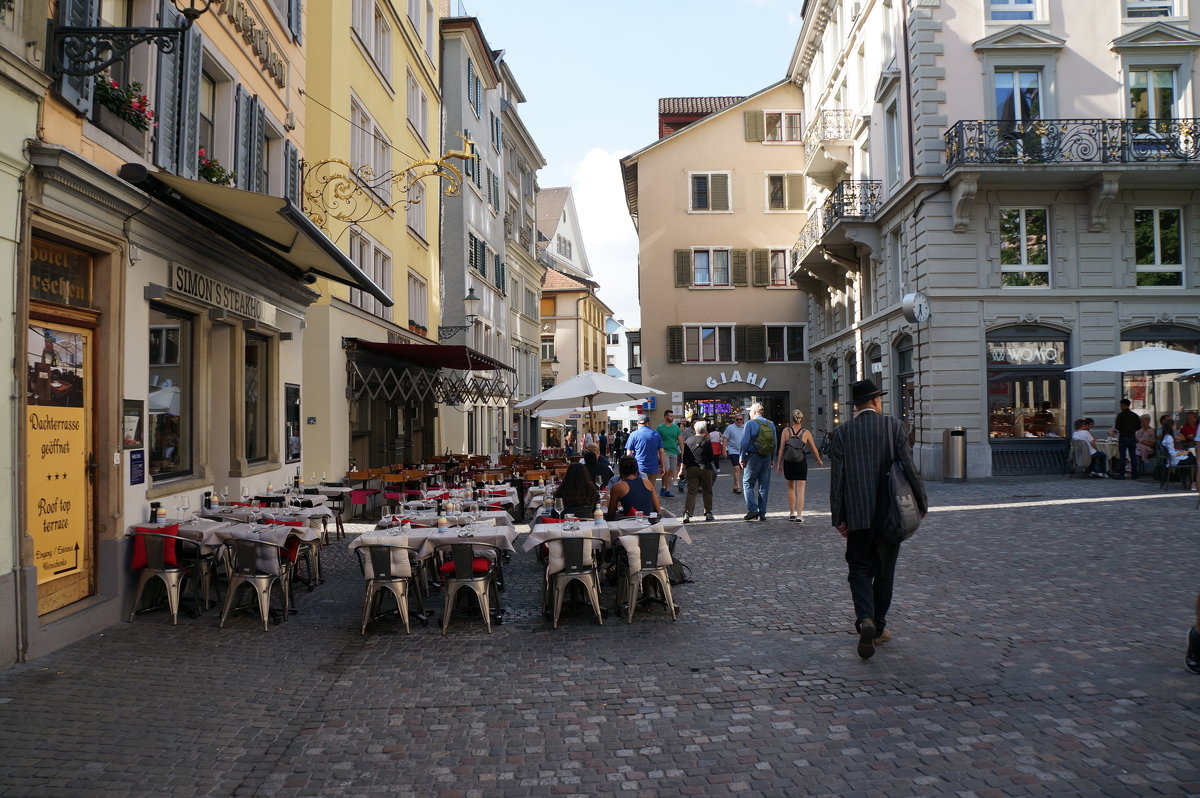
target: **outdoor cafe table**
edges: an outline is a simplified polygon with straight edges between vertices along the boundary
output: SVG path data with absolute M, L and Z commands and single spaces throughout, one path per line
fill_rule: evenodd
M 618 537 L 652 530 L 652 526 L 639 524 L 639 519 L 627 518 L 611 522 L 602 522 L 602 526 L 596 526 L 594 521 L 584 519 L 579 521 L 580 530 L 567 534 L 588 535 L 607 539 L 611 543 Z M 539 523 L 533 525 L 529 535 L 522 547 L 528 552 L 549 539 L 564 536 L 563 523 Z M 692 540 L 686 528 L 678 518 L 670 517 L 662 517 L 662 528 L 665 533 L 677 535 L 683 542 L 690 544 Z
M 465 542 L 468 538 L 459 537 L 465 530 L 467 520 L 465 516 L 451 516 L 447 519 L 452 525 L 444 530 L 435 527 L 436 519 L 431 516 L 426 518 L 409 516 L 409 520 L 419 523 L 431 523 L 429 527 L 412 527 L 408 534 L 411 547 L 415 549 L 422 558 L 428 557 L 436 546 L 448 543 Z M 511 524 L 506 512 L 494 511 L 489 514 L 481 514 L 474 535 L 469 539 L 493 545 L 504 551 L 515 551 L 513 542 L 519 533 Z M 377 531 L 400 528 L 396 522 L 395 517 L 385 517 L 376 527 Z
M 323 530 L 327 519 L 335 516 L 328 506 L 321 506 L 308 508 L 302 507 L 273 508 L 229 507 L 222 506 L 200 510 L 198 514 L 203 518 L 218 520 L 231 520 L 246 523 L 252 522 L 255 511 L 265 517 L 270 517 L 280 521 L 289 521 L 302 520 L 308 528 L 315 530 Z
M 194 540 L 207 548 L 220 546 L 227 539 L 235 538 L 264 541 L 283 546 L 289 537 L 295 537 L 302 542 L 311 542 L 319 539 L 319 532 L 308 527 L 292 527 L 287 525 L 242 523 L 234 519 L 215 520 L 199 519 L 192 521 L 180 521 L 178 536 Z M 268 558 L 259 557 L 258 567 L 268 573 L 277 573 L 277 563 Z M 145 529 L 162 528 L 165 524 L 138 524 L 137 528 Z M 134 531 L 132 526 L 128 532 Z

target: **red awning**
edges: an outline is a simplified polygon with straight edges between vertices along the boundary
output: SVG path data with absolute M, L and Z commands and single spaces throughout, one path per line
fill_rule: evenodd
M 434 344 L 395 344 L 365 341 L 357 338 L 349 338 L 345 341 L 347 349 L 355 349 L 387 356 L 425 367 L 469 371 L 505 370 L 516 373 L 514 369 L 490 357 L 475 351 L 466 346 Z

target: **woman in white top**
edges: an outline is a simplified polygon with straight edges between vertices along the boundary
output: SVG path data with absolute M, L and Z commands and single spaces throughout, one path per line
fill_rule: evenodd
M 1177 450 L 1175 444 L 1175 425 L 1173 419 L 1167 418 L 1162 422 L 1162 434 L 1161 443 L 1166 451 L 1169 465 L 1173 467 L 1180 465 L 1194 465 L 1196 461 L 1195 455 L 1185 450 Z

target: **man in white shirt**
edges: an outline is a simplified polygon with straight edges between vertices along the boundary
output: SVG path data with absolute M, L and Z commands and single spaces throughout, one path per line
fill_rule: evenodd
M 1089 419 L 1078 419 L 1073 423 L 1074 431 L 1071 439 L 1085 442 L 1092 459 L 1090 472 L 1093 476 L 1102 477 L 1107 477 L 1106 460 L 1104 453 L 1098 451 L 1094 444 L 1094 438 L 1090 431 Z
M 742 475 L 742 469 L 740 465 L 741 444 L 745 431 L 745 424 L 744 415 L 739 412 L 735 418 L 735 422 L 727 426 L 723 432 L 722 439 L 729 460 L 733 468 L 733 493 L 737 494 L 741 493 Z

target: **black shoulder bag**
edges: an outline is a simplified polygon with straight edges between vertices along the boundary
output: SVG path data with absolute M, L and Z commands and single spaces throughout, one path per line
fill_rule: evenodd
M 879 521 L 877 527 L 888 540 L 898 544 L 908 539 L 915 533 L 921 522 L 921 514 L 911 485 L 900 462 L 895 455 L 893 423 L 886 424 L 889 446 L 889 458 L 882 475 L 881 484 L 882 493 L 877 499 L 877 517 Z

